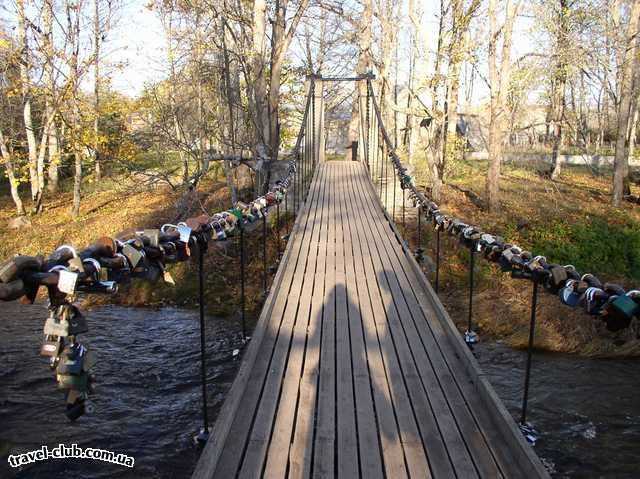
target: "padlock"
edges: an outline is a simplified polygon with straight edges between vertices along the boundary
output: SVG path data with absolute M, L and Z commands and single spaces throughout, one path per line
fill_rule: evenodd
M 152 247 L 153 248 L 157 248 L 160 243 L 160 230 L 143 230 L 142 232 L 142 236 L 147 239 L 148 245 Z
M 630 318 L 634 316 L 638 316 L 640 313 L 640 304 L 632 299 L 628 292 L 627 294 L 619 296 L 611 303 L 613 309 L 626 317 Z
M 226 239 L 227 237 L 223 227 L 218 221 L 213 221 L 212 226 L 214 230 L 216 235 L 216 239 L 220 241 Z
M 599 315 L 601 312 L 603 307 L 609 298 L 609 296 L 602 289 L 594 287 L 589 287 L 584 293 L 581 297 L 581 302 L 584 307 L 586 312 L 592 315 Z
M 70 304 L 62 306 L 63 310 L 63 318 L 67 319 L 68 325 L 68 336 L 75 336 L 79 334 L 86 333 L 88 330 L 88 325 L 85 317 L 76 306 Z
M 80 273 L 84 273 L 84 267 L 82 259 L 78 256 L 74 256 L 74 257 L 68 260 L 68 269 L 71 271 Z
M 69 337 L 70 326 L 68 320 L 63 316 L 53 311 L 51 311 L 49 316 L 45 322 L 44 331 L 45 336 Z
M 8 283 L 12 281 L 17 277 L 18 267 L 16 263 L 16 258 L 13 258 L 6 261 L 0 265 L 0 282 L 4 283 Z
M 88 247 L 79 253 L 79 255 L 82 259 L 86 259 L 90 257 L 106 257 L 108 258 L 113 257 L 116 252 L 118 247 L 115 240 L 113 238 L 106 236 L 101 237 Z
M 591 287 L 602 289 L 602 284 L 599 279 L 594 276 L 593 274 L 587 274 L 589 273 L 585 274 L 581 277 L 581 281 L 585 282 Z
M 611 283 L 605 283 L 603 287 L 604 291 L 611 296 L 621 296 L 626 294 L 624 288 L 621 286 L 617 284 Z
M 567 281 L 565 286 L 559 290 L 559 295 L 562 302 L 566 305 L 573 307 L 577 306 L 579 303 L 581 294 L 580 294 L 574 289 L 578 282 L 572 279 Z
M 550 273 L 546 266 L 546 261 L 543 265 L 539 262 L 535 262 L 529 269 L 531 272 L 533 281 L 544 285 L 548 280 Z
M 0 300 L 7 301 L 12 301 L 21 297 L 25 295 L 27 292 L 25 284 L 21 279 L 17 279 L 8 283 L 0 283 Z
M 20 278 L 22 273 L 29 271 L 40 271 L 43 267 L 44 261 L 42 256 L 36 256 L 36 257 L 21 255 L 16 255 L 16 256 L 8 260 L 0 265 L 0 282 L 4 283 L 8 283 L 16 279 Z
M 69 260 L 73 258 L 78 256 L 76 252 L 75 248 L 69 245 L 62 245 L 55 250 L 49 257 L 48 261 L 54 265 L 66 264 Z
M 80 343 L 75 343 L 66 347 L 65 347 L 61 354 L 56 370 L 57 374 L 62 375 L 78 375 L 82 373 L 84 369 L 84 359 L 85 349 Z
M 91 258 L 87 258 L 82 261 L 85 273 L 88 277 L 87 279 L 95 282 L 100 280 L 102 274 L 101 272 L 102 268 L 98 260 Z
M 191 235 L 191 228 L 190 228 L 183 222 L 182 222 L 177 225 L 178 233 L 179 231 L 180 235 L 179 241 L 186 243 L 188 243 L 189 239 Z
M 62 350 L 64 343 L 63 339 L 58 336 L 45 336 L 40 351 L 40 355 L 43 356 L 54 358 L 58 356 Z
M 70 389 L 85 393 L 89 390 L 89 374 L 83 371 L 79 374 L 56 374 L 56 379 L 58 383 L 58 389 Z
M 143 253 L 130 244 L 124 244 L 122 248 L 122 253 L 127 259 L 132 269 L 135 269 L 143 257 Z
M 520 252 L 519 248 L 513 246 L 509 246 L 503 250 L 499 259 L 499 264 L 503 272 L 510 271 L 512 268 L 512 261 L 514 257 Z
M 565 265 L 564 267 L 566 272 L 569 279 L 579 280 L 582 278 L 581 277 L 574 266 L 572 265 Z
M 549 277 L 545 284 L 545 288 L 552 293 L 557 293 L 560 289 L 564 287 L 568 279 L 568 275 L 565 267 L 558 265 L 549 265 Z
M 605 323 L 608 330 L 612 332 L 616 332 L 629 327 L 630 323 L 634 316 L 640 315 L 640 304 L 635 302 L 628 294 L 613 296 L 604 308 L 604 315 L 602 319 Z
M 178 261 L 177 252 L 177 248 L 174 242 L 168 242 L 166 243 L 162 243 L 161 245 L 164 250 L 164 260 L 168 263 L 174 263 Z
M 69 420 L 74 421 L 80 417 L 85 414 L 85 405 L 83 397 L 80 397 L 72 403 L 66 405 L 65 415 L 67 416 Z

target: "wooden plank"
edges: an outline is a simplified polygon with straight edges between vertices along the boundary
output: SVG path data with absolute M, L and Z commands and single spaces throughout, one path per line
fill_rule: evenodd
M 262 392 L 262 388 L 269 366 L 273 350 L 281 324 L 283 312 L 287 302 L 288 294 L 295 283 L 294 280 L 299 271 L 305 267 L 304 262 L 309 245 L 309 236 L 312 232 L 306 228 L 313 220 L 309 208 L 318 192 L 315 183 L 310 201 L 304 205 L 299 214 L 300 225 L 294 232 L 291 238 L 297 254 L 287 266 L 281 289 L 278 289 L 260 350 L 250 365 L 250 374 L 239 399 L 242 404 L 242 411 L 236 411 L 230 434 L 224 444 L 215 471 L 215 477 L 228 477 L 235 476 L 237 472 L 247 445 L 247 439 L 254 418 L 258 411 L 257 406 Z
M 364 234 L 360 237 L 369 260 L 365 262 L 365 272 L 375 318 L 374 324 L 383 354 L 383 358 L 392 395 L 393 402 L 409 472 L 412 477 L 430 477 L 430 471 L 421 436 L 417 425 L 415 413 L 405 381 L 407 371 L 403 371 L 401 364 L 402 360 L 399 355 L 409 354 L 407 350 L 400 345 L 394 344 L 391 329 L 397 326 L 390 324 L 398 322 L 397 313 L 393 306 L 393 300 L 389 298 L 383 298 L 380 282 L 384 281 L 384 270 L 381 265 L 374 244 L 377 240 L 372 233 L 369 225 L 365 223 L 363 217 L 366 213 L 367 206 L 361 202 L 361 196 L 354 181 L 356 177 L 354 170 L 360 164 L 350 164 L 351 193 L 354 197 L 354 205 L 359 212 L 357 221 L 368 234 Z M 423 393 L 421 400 L 426 402 L 426 397 Z M 415 373 L 411 382 L 415 386 Z M 405 363 L 404 366 L 413 365 L 412 360 L 409 364 Z
M 384 273 L 382 296 L 386 302 L 392 302 L 395 306 L 391 311 L 395 313 L 394 320 L 389 323 L 395 327 L 394 338 L 403 358 L 405 377 L 413 392 L 414 402 L 418 407 L 426 401 L 423 394 L 428 394 L 432 411 L 422 411 L 422 420 L 421 429 L 423 436 L 434 430 L 433 420 L 437 422 L 438 437 L 429 437 L 429 441 L 424 443 L 430 458 L 430 463 L 437 477 L 454 474 L 450 466 L 455 466 L 457 474 L 462 477 L 477 477 L 476 469 L 465 443 L 465 438 L 458 428 L 458 421 L 442 389 L 442 384 L 438 379 L 432 363 L 439 358 L 433 358 L 433 354 L 439 354 L 431 347 L 427 347 L 421 342 L 414 322 L 416 318 L 423 322 L 423 313 L 412 294 L 397 257 L 397 250 L 403 253 L 389 227 L 386 219 L 363 190 L 366 186 L 366 178 L 361 171 L 357 173 L 354 187 L 360 190 L 364 217 L 374 235 L 379 238 L 372 256 L 381 261 Z M 495 464 L 484 472 L 490 473 L 485 477 L 500 477 Z M 415 375 L 422 384 L 420 389 L 414 380 Z M 442 442 L 443 438 L 446 442 L 446 450 Z M 478 450 L 486 455 L 489 451 Z
M 309 478 L 313 453 L 313 437 L 315 422 L 315 411 L 318 385 L 320 346 L 324 296 L 325 270 L 328 227 L 324 227 L 320 232 L 318 247 L 318 255 L 311 306 L 307 348 L 300 388 L 296 420 L 292 443 L 289 453 L 289 478 Z M 329 219 L 328 206 L 329 194 L 325 192 L 322 203 L 322 224 L 327 226 Z M 325 188 L 328 188 L 329 181 L 325 180 Z M 318 168 L 325 168 L 323 163 Z
M 295 418 L 298 408 L 302 407 L 301 414 L 313 414 L 313 404 L 305 403 L 298 405 L 298 394 L 301 386 L 302 370 L 307 352 L 307 331 L 311 337 L 309 354 L 314 355 L 314 331 L 318 325 L 313 323 L 316 318 L 310 317 L 312 298 L 315 288 L 314 279 L 320 275 L 324 275 L 324 260 L 318 248 L 321 236 L 326 229 L 327 218 L 323 211 L 327 196 L 326 189 L 329 182 L 323 177 L 321 188 L 322 192 L 316 201 L 316 221 L 311 238 L 311 244 L 306 268 L 302 282 L 302 289 L 297 308 L 289 308 L 285 313 L 296 317 L 292 340 L 288 356 L 286 360 L 286 367 L 273 430 L 267 455 L 264 477 L 285 478 L 289 453 Z M 253 469 L 248 468 L 245 473 L 257 477 L 261 463 L 260 458 L 257 453 Z M 261 402 L 260 407 L 266 408 Z
M 426 349 L 433 352 L 430 357 L 433 363 L 448 402 L 452 410 L 459 428 L 470 450 L 479 473 L 484 477 L 500 477 L 500 472 L 485 441 L 481 431 L 470 412 L 463 396 L 457 386 L 456 372 L 461 373 L 450 366 L 441 354 L 436 354 L 439 346 L 436 341 L 425 344 Z M 403 278 L 407 287 L 411 282 L 413 278 L 407 278 L 404 272 L 407 258 L 402 251 L 394 234 L 387 223 L 386 227 L 378 229 L 383 238 L 383 243 L 389 245 L 390 250 L 397 254 L 394 262 L 398 272 L 398 276 Z M 419 331 L 427 329 L 426 317 L 415 301 L 413 295 L 409 294 L 407 298 L 414 309 L 420 316 L 420 320 L 416 323 Z M 469 455 L 456 458 L 456 467 L 460 466 L 465 475 L 470 474 L 469 467 Z M 362 181 L 358 183 L 361 188 L 366 188 L 366 182 Z M 367 172 L 361 172 L 362 177 Z M 412 292 L 408 287 L 407 292 Z
M 337 469 L 339 477 L 359 477 L 359 462 L 353 459 L 358 457 L 358 451 L 355 410 L 349 326 L 348 305 L 346 278 L 345 250 L 352 245 L 345 244 L 344 225 L 350 220 L 342 202 L 346 181 L 345 164 L 333 168 L 341 172 L 337 178 L 333 200 L 336 205 L 336 270 L 335 274 L 336 282 L 336 334 L 337 402 L 336 406 L 337 416 Z
M 365 278 L 369 277 L 371 268 L 368 253 L 363 247 L 367 233 L 363 228 L 360 218 L 360 213 L 354 206 L 353 192 L 349 190 L 349 216 L 351 220 L 356 276 L 356 284 L 360 301 L 361 314 L 363 321 L 363 332 L 365 339 L 372 388 L 385 469 L 387 477 L 394 478 L 408 477 L 404 451 L 391 397 L 390 387 L 385 369 L 383 358 L 383 351 L 377 335 L 373 305 L 373 300 L 370 293 L 373 289 Z
M 436 303 L 444 310 L 435 294 L 429 303 L 419 302 L 424 315 L 424 320 L 415 322 L 418 328 L 428 326 L 421 330 L 432 328 L 431 336 L 435 341 L 426 345 L 429 350 L 433 347 L 438 348 L 449 372 L 443 375 L 444 386 L 455 384 L 458 394 L 455 389 L 449 387 L 447 394 L 457 411 L 467 418 L 460 422 L 464 437 L 468 437 L 474 460 L 482 477 L 496 477 L 496 468 L 513 473 L 516 461 L 510 451 L 514 449 L 511 444 L 514 439 L 517 444 L 525 442 L 519 431 L 514 438 L 512 433 L 502 437 L 495 434 L 490 415 L 491 410 L 500 404 L 498 400 L 490 410 L 474 389 L 474 379 L 481 378 L 480 371 L 477 367 L 473 375 L 468 374 L 469 357 L 473 363 L 475 360 L 462 340 L 457 330 L 449 320 L 452 327 L 447 333 L 440 325 L 443 320 L 434 313 L 433 304 Z M 410 253 L 403 244 L 394 250 L 399 261 L 398 267 L 399 277 L 403 279 L 407 291 L 412 290 L 414 300 L 420 298 L 425 299 L 424 292 L 429 286 Z M 537 458 L 526 455 L 524 469 L 516 467 L 517 475 L 528 474 L 532 466 L 538 475 L 542 466 Z M 394 237 L 400 234 L 392 227 Z M 369 187 L 369 195 L 375 195 L 374 191 Z M 501 415 L 498 422 L 503 423 L 505 418 Z M 457 343 L 457 347 L 452 347 L 452 343 Z M 508 421 L 514 423 L 509 416 Z
M 319 382 L 317 404 L 317 421 L 314 445 L 313 477 L 334 477 L 335 435 L 335 394 L 336 388 L 335 379 L 335 299 L 335 234 L 337 221 L 335 207 L 334 196 L 336 180 L 336 170 L 325 163 L 330 181 L 330 190 L 329 213 L 326 260 L 324 303 L 322 326 L 322 338 L 320 356 Z
M 308 216 L 303 209 L 296 219 L 291 231 L 291 239 L 287 244 L 280 265 L 276 274 L 270 291 L 253 333 L 252 339 L 243 356 L 242 363 L 212 430 L 210 437 L 193 474 L 193 479 L 203 479 L 213 477 L 223 450 L 241 404 L 246 405 L 245 394 L 245 389 L 254 370 L 253 366 L 256 358 L 261 349 L 271 322 L 271 314 L 274 308 L 277 298 L 283 290 L 287 291 L 289 289 L 298 258 L 299 251 L 302 244 L 300 231 L 304 230 Z
M 298 272 L 289 294 L 275 348 L 267 376 L 265 381 L 245 456 L 239 474 L 240 478 L 255 478 L 261 474 L 279 400 L 285 370 L 291 367 L 291 373 L 297 381 L 300 377 L 300 368 L 309 316 L 299 312 L 308 307 L 311 295 L 310 283 L 315 275 L 315 255 L 317 251 L 317 239 L 321 226 L 320 222 L 321 216 L 317 210 L 317 199 L 310 208 L 313 220 L 305 232 L 305 239 L 309 246 L 306 250 L 305 267 Z M 294 395 L 293 402 L 297 395 L 297 386 L 293 391 Z M 291 403 L 287 406 L 291 410 Z M 284 421 L 290 418 L 285 416 Z
M 358 438 L 358 457 L 362 477 L 369 479 L 381 479 L 383 475 L 382 450 L 377 428 L 376 413 L 374 408 L 371 383 L 364 337 L 360 301 L 357 284 L 360 277 L 356 272 L 356 261 L 354 250 L 361 250 L 355 240 L 357 233 L 351 226 L 352 211 L 350 205 L 350 197 L 345 187 L 340 190 L 341 214 L 344 219 L 343 226 L 343 235 L 345 246 L 345 275 L 347 295 L 349 326 L 349 338 L 351 349 L 351 360 L 355 399 L 355 408 Z M 370 302 L 367 294 L 363 302 Z

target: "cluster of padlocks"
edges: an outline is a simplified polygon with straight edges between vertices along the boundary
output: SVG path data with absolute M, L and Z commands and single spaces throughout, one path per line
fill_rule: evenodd
M 20 299 L 26 303 L 33 304 L 42 285 L 47 288 L 49 303 L 49 314 L 44 326 L 44 338 L 41 349 L 41 355 L 48 357 L 59 388 L 65 391 L 67 416 L 73 421 L 93 408 L 88 399 L 93 390 L 93 378 L 91 371 L 96 362 L 93 354 L 77 338 L 88 331 L 87 320 L 74 304 L 79 293 L 97 293 L 112 294 L 117 292 L 119 284 L 127 283 L 134 277 L 156 282 L 162 276 L 166 282 L 173 283 L 170 273 L 166 269 L 166 264 L 186 261 L 198 252 L 206 250 L 209 240 L 221 241 L 268 214 L 270 208 L 283 201 L 296 170 L 296 163 L 291 160 L 286 177 L 277 182 L 269 192 L 250 203 L 238 203 L 231 209 L 211 216 L 204 214 L 176 224 L 165 224 L 159 229 L 129 230 L 116 238 L 102 237 L 80 252 L 68 245 L 59 246 L 49 257 L 17 255 L 0 265 L 0 300 L 8 301 Z
M 620 285 L 612 283 L 604 283 L 592 274 L 580 274 L 574 266 L 551 263 L 543 256 L 532 254 L 496 235 L 489 234 L 476 227 L 441 212 L 436 204 L 425 197 L 416 187 L 413 179 L 393 150 L 389 156 L 397 172 L 402 189 L 408 191 L 409 198 L 415 207 L 420 206 L 435 228 L 459 239 L 461 243 L 475 253 L 482 252 L 485 258 L 500 265 L 502 271 L 509 272 L 513 278 L 527 279 L 543 286 L 545 290 L 558 296 L 564 304 L 573 307 L 582 307 L 586 313 L 600 318 L 606 325 L 607 329 L 614 332 L 629 327 L 633 318 L 640 318 L 640 290 L 634 289 L 627 291 Z
M 630 195 L 625 195 L 624 198 L 625 200 L 633 203 L 640 204 L 640 196 L 636 195 L 628 194 Z

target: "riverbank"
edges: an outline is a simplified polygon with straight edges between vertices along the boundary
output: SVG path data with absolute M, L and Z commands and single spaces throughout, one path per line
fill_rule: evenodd
M 443 211 L 500 236 L 536 254 L 545 255 L 549 261 L 575 265 L 578 271 L 595 273 L 601 280 L 618 283 L 629 289 L 640 286 L 640 207 L 630 203 L 613 209 L 609 204 L 610 172 L 604 170 L 598 174 L 588 168 L 567 166 L 558 181 L 552 181 L 542 174 L 544 166 L 539 164 L 504 164 L 501 182 L 503 206 L 499 213 L 487 213 L 478 202 L 483 197 L 487 162 L 473 161 L 456 164 L 447 185 L 444 189 L 440 206 Z M 640 356 L 639 324 L 636 318 L 630 328 L 614 334 L 608 331 L 599 319 L 563 305 L 556 296 L 540 292 L 536 338 L 536 347 L 550 351 L 576 353 L 587 356 L 610 357 Z M 510 347 L 525 348 L 528 339 L 531 293 L 531 282 L 515 280 L 495 266 L 481 259 L 477 263 L 473 318 L 482 337 L 504 340 Z M 468 306 L 468 250 L 459 247 L 454 240 L 447 238 L 443 243 L 440 297 L 452 317 L 462 329 L 466 326 Z M 424 171 L 417 168 L 418 184 L 426 188 Z M 428 243 L 428 253 L 433 257 L 435 244 L 431 239 Z M 431 225 L 424 229 L 433 238 Z

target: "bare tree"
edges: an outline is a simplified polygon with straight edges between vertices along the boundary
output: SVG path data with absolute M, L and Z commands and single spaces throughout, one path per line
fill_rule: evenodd
M 568 47 L 570 31 L 570 10 L 574 2 L 567 0 L 558 0 L 557 4 L 553 4 L 555 35 L 554 47 L 555 67 L 551 82 L 551 113 L 550 117 L 553 130 L 552 141 L 552 162 L 553 166 L 551 178 L 555 180 L 560 176 L 562 166 L 561 159 L 559 152 L 562 141 L 563 124 L 565 112 L 565 100 L 568 71 L 568 55 L 570 51 Z M 550 8 L 546 4 L 544 8 Z
M 488 13 L 490 25 L 489 50 L 489 74 L 491 95 L 490 104 L 490 114 L 488 140 L 489 160 L 489 168 L 486 180 L 486 190 L 487 206 L 489 210 L 495 210 L 499 208 L 499 184 L 503 145 L 507 128 L 505 122 L 506 116 L 506 101 L 511 71 L 511 48 L 513 27 L 522 0 L 505 0 L 504 21 L 500 25 L 499 14 L 499 0 L 489 0 L 489 9 Z M 498 49 L 500 37 L 502 41 L 500 58 L 498 60 Z
M 20 76 L 22 93 L 24 122 L 28 146 L 29 164 L 29 172 L 31 187 L 31 197 L 35 201 L 39 191 L 39 186 L 37 166 L 37 148 L 33 121 L 32 116 L 32 103 L 30 81 L 29 75 L 30 55 L 27 33 L 27 20 L 25 12 L 24 0 L 16 0 L 18 19 L 18 28 L 19 46 L 21 59 L 20 64 Z
M 632 0 L 630 16 L 626 32 L 626 45 L 620 70 L 619 104 L 617 115 L 617 127 L 614 169 L 612 202 L 614 206 L 619 206 L 625 191 L 625 182 L 628 177 L 628 169 L 630 126 L 637 104 L 638 77 L 640 73 L 639 66 L 640 61 L 638 43 L 638 36 L 640 21 L 640 0 Z
M 55 96 L 56 86 L 54 68 L 54 62 L 55 54 L 53 44 L 53 0 L 45 0 L 43 6 L 43 19 L 44 23 L 43 42 L 43 47 L 45 59 L 44 64 L 46 99 L 46 116 L 51 122 L 48 139 L 48 179 L 47 188 L 50 193 L 56 193 L 58 189 L 59 176 L 58 171 L 60 160 L 60 153 L 58 135 L 54 109 Z
M 0 129 L 0 152 L 9 182 L 10 186 L 11 195 L 16 207 L 17 214 L 20 216 L 25 215 L 25 211 L 23 205 L 18 189 L 18 181 L 15 174 L 13 160 L 5 142 L 4 135 Z
M 286 54 L 299 24 L 309 4 L 309 0 L 301 0 L 287 27 L 287 9 L 289 5 L 289 0 L 275 0 L 275 11 L 271 34 L 271 45 L 270 68 L 268 99 L 269 141 L 269 162 L 277 160 L 280 143 L 279 107 L 282 70 Z M 262 190 L 267 189 L 270 179 L 270 171 L 269 168 L 263 183 Z

